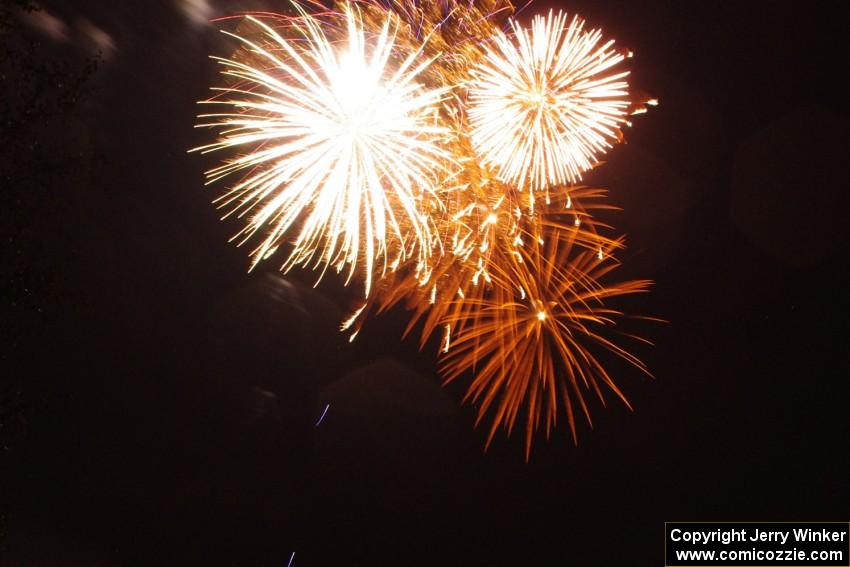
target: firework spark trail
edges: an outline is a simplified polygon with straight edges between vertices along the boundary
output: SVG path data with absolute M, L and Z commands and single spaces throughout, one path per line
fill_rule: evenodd
M 469 85 L 469 112 L 472 140 L 483 161 L 497 169 L 500 178 L 523 189 L 541 190 L 551 186 L 580 182 L 582 173 L 597 164 L 596 155 L 606 150 L 617 137 L 630 105 L 625 78 L 629 72 L 607 72 L 625 58 L 625 54 L 612 50 L 613 41 L 603 42 L 600 30 L 586 31 L 584 21 L 575 16 L 567 25 L 567 15 L 561 12 L 556 15 L 550 12 L 548 17 L 536 16 L 529 30 L 512 21 L 513 37 L 498 31 L 480 63 L 472 71 L 473 79 Z
M 325 417 L 329 409 L 330 404 L 326 404 L 326 405 L 321 415 L 317 421 L 313 426 L 317 427 L 321 424 Z
M 610 229 L 593 217 L 596 212 L 616 208 L 600 202 L 606 192 L 595 188 L 573 187 L 565 190 L 553 191 L 548 204 L 541 205 L 535 215 L 526 214 L 503 197 L 489 201 L 486 194 L 463 193 L 459 203 L 446 202 L 447 207 L 458 212 L 449 219 L 451 232 L 446 235 L 445 253 L 435 258 L 427 281 L 423 282 L 419 274 L 412 271 L 400 271 L 384 281 L 369 302 L 356 310 L 344 325 L 345 329 L 362 321 L 369 312 L 368 307 L 376 304 L 379 313 L 401 303 L 412 312 L 405 336 L 421 324 L 420 346 L 424 347 L 431 335 L 445 326 L 445 318 L 450 317 L 454 323 L 455 333 L 466 326 L 475 324 L 477 313 L 473 300 L 482 296 L 492 287 L 492 265 L 506 262 L 506 253 L 515 256 L 519 253 L 517 247 L 531 241 L 538 242 L 546 232 L 561 226 L 569 218 L 572 237 L 576 246 L 595 251 L 602 247 L 613 250 L 619 247 L 619 243 L 601 234 L 600 229 Z M 517 285 L 513 288 L 522 295 L 522 288 Z M 577 225 L 571 219 L 583 219 Z M 458 301 L 466 297 L 471 301 Z
M 254 41 L 226 32 L 244 45 L 251 58 L 250 64 L 230 59 L 216 58 L 225 67 L 223 74 L 241 83 L 237 86 L 214 89 L 227 95 L 206 102 L 231 107 L 235 112 L 201 115 L 209 121 L 198 126 L 221 128 L 219 140 L 197 150 L 241 149 L 244 153 L 207 172 L 210 183 L 237 172 L 247 172 L 218 202 L 232 214 L 251 215 L 246 227 L 237 235 L 243 242 L 261 229 L 267 233 L 253 255 L 253 265 L 266 258 L 288 237 L 294 246 L 283 269 L 299 264 L 340 270 L 349 265 L 346 283 L 354 276 L 360 263 L 367 297 L 375 273 L 385 274 L 388 261 L 405 260 L 414 254 L 421 263 L 429 256 L 432 229 L 427 212 L 419 209 L 423 194 L 434 196 L 438 174 L 452 158 L 437 143 L 446 132 L 434 122 L 435 109 L 449 88 L 425 89 L 416 80 L 432 61 L 419 59 L 419 50 L 411 51 L 398 66 L 392 63 L 397 23 L 388 15 L 374 37 L 368 39 L 356 10 L 344 4 L 345 34 L 339 45 L 325 33 L 320 19 L 306 14 L 290 23 L 288 39 L 260 19 L 247 18 L 262 31 L 262 39 Z

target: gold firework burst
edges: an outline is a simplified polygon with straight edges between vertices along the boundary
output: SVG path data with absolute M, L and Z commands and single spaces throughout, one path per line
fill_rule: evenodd
M 472 140 L 483 161 L 496 168 L 500 178 L 523 189 L 540 190 L 553 186 L 580 182 L 581 174 L 597 164 L 597 155 L 607 149 L 617 137 L 630 105 L 625 78 L 629 72 L 610 72 L 626 55 L 614 50 L 612 40 L 603 43 L 600 30 L 586 30 L 584 21 L 574 16 L 569 22 L 566 13 L 551 13 L 547 17 L 535 16 L 530 29 L 512 22 L 513 37 L 499 31 L 485 48 L 484 58 L 474 67 L 469 85 L 469 112 Z
M 292 245 L 284 270 L 296 264 L 341 270 L 348 266 L 347 283 L 360 267 L 367 296 L 374 274 L 413 255 L 422 263 L 430 253 L 432 224 L 427 210 L 423 210 L 423 196 L 434 199 L 441 172 L 452 159 L 439 142 L 447 132 L 434 121 L 438 105 L 450 87 L 428 89 L 416 81 L 432 61 L 421 57 L 415 48 L 399 58 L 394 48 L 397 19 L 387 14 L 380 27 L 368 36 L 357 10 L 344 3 L 335 26 L 303 12 L 280 31 L 255 18 L 248 18 L 262 33 L 254 40 L 227 33 L 244 45 L 246 62 L 217 58 L 234 84 L 217 90 L 221 94 L 207 103 L 230 107 L 233 112 L 202 115 L 202 127 L 220 128 L 218 141 L 198 149 L 204 152 L 226 149 L 240 150 L 244 153 L 207 172 L 209 183 L 241 171 L 245 175 L 217 202 L 232 215 L 250 215 L 246 227 L 235 237 L 244 240 L 263 230 L 263 240 L 253 253 L 253 265 L 271 255 L 286 237 Z M 339 38 L 325 32 L 341 29 Z

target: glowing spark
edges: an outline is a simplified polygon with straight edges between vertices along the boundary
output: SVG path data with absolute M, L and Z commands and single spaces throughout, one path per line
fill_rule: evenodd
M 450 323 L 445 325 L 444 342 L 442 352 L 447 353 L 450 347 L 450 341 L 451 327 Z
M 566 13 L 550 13 L 548 17 L 536 16 L 529 30 L 511 21 L 515 39 L 499 31 L 493 39 L 493 47 L 487 47 L 484 59 L 472 72 L 473 79 L 469 86 L 469 114 L 473 144 L 485 163 L 496 168 L 501 180 L 534 190 L 579 181 L 582 173 L 597 164 L 597 154 L 605 152 L 616 140 L 628 106 L 626 77 L 628 72 L 608 73 L 609 69 L 621 62 L 625 56 L 611 48 L 613 41 L 603 42 L 600 30 L 585 31 L 583 20 L 574 16 L 568 25 Z
M 328 411 L 329 407 L 330 404 L 327 404 L 318 420 L 315 424 L 317 428 L 322 422 L 326 415 Z
M 240 171 L 245 174 L 217 203 L 241 217 L 250 212 L 247 226 L 236 236 L 243 242 L 260 230 L 265 238 L 253 253 L 252 268 L 285 239 L 294 245 L 282 269 L 299 264 L 316 268 L 334 266 L 339 272 L 348 264 L 347 284 L 360 267 L 368 297 L 374 273 L 385 273 L 388 253 L 400 253 L 405 259 L 415 252 L 421 262 L 429 255 L 431 233 L 430 218 L 419 210 L 418 197 L 422 191 L 434 197 L 435 178 L 450 158 L 439 142 L 447 131 L 434 122 L 436 107 L 450 87 L 426 89 L 416 81 L 432 61 L 421 59 L 419 50 L 413 50 L 395 64 L 397 23 L 388 15 L 379 31 L 367 34 L 360 18 L 347 3 L 343 8 L 345 26 L 331 26 L 308 14 L 291 20 L 286 37 L 259 19 L 247 18 L 263 32 L 261 38 L 252 40 L 225 32 L 245 45 L 248 61 L 216 58 L 224 68 L 223 74 L 237 82 L 235 86 L 215 89 L 224 95 L 205 102 L 229 107 L 233 111 L 200 116 L 211 121 L 198 125 L 222 129 L 216 142 L 196 150 L 238 149 L 242 153 L 206 173 L 210 183 Z M 326 29 L 340 33 L 340 38 L 327 36 Z
M 364 304 L 359 308 L 347 319 L 341 323 L 340 327 L 340 331 L 344 331 L 350 328 L 353 323 L 354 323 L 364 310 L 368 304 Z

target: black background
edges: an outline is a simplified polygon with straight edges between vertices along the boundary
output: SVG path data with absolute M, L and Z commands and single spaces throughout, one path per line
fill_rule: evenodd
M 44 1 L 45 7 L 68 27 L 56 41 L 14 16 L 4 33 L 3 86 L 3 249 L 2 451 L 0 455 L 0 561 L 3 565 L 285 565 L 295 551 L 294 565 L 661 565 L 665 520 L 848 520 L 847 399 L 848 124 L 846 88 L 848 36 L 839 3 L 578 1 L 563 4 L 635 51 L 632 84 L 658 97 L 662 105 L 641 117 L 591 180 L 610 189 L 610 201 L 625 208 L 604 218 L 630 237 L 621 275 L 654 278 L 653 294 L 624 302 L 629 311 L 660 316 L 671 323 L 640 327 L 657 345 L 637 351 L 657 376 L 651 381 L 614 360 L 609 368 L 636 408 L 593 405 L 594 429 L 583 426 L 575 448 L 564 426 L 547 442 L 540 437 L 526 465 L 520 436 L 500 438 L 483 454 L 484 431 L 473 430 L 474 408 L 459 405 L 463 386 L 439 388 L 432 345 L 419 354 L 414 340 L 399 341 L 406 315 L 397 311 L 372 321 L 352 346 L 335 329 L 357 295 L 329 277 L 314 291 L 311 273 L 276 274 L 272 264 L 248 276 L 246 252 L 225 243 L 239 224 L 219 222 L 201 173 L 211 162 L 185 151 L 207 139 L 193 128 L 196 105 L 215 75 L 207 53 L 227 53 L 227 44 L 208 26 L 193 23 L 177 2 Z M 217 2 L 210 16 L 250 9 L 275 9 L 274 2 Z M 85 71 L 96 37 L 92 25 L 109 35 L 96 71 Z M 536 1 L 521 17 L 557 4 Z M 329 402 L 324 422 L 313 426 Z

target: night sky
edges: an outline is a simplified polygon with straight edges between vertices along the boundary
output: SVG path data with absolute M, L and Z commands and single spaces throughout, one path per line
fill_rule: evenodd
M 669 320 L 639 326 L 656 345 L 636 350 L 656 376 L 651 380 L 614 358 L 607 366 L 636 409 L 592 400 L 593 429 L 581 424 L 575 447 L 564 421 L 548 442 L 539 437 L 526 464 L 521 435 L 499 436 L 484 454 L 486 428 L 474 429 L 475 407 L 460 404 L 465 384 L 440 386 L 432 343 L 420 354 L 416 339 L 399 340 L 408 318 L 402 309 L 371 320 L 352 345 L 336 329 L 360 293 L 327 276 L 316 289 L 312 272 L 277 273 L 275 260 L 248 275 L 248 251 L 226 243 L 240 223 L 220 221 L 210 201 L 222 187 L 203 188 L 203 171 L 216 161 L 186 151 L 209 139 L 193 126 L 199 101 L 217 76 L 208 54 L 228 54 L 228 44 L 207 19 L 247 10 L 281 10 L 275 0 L 43 1 L 45 12 L 22 15 L 16 1 L 2 0 L 0 149 L 3 243 L 0 270 L 0 564 L 29 566 L 172 565 L 286 565 L 295 552 L 292 565 L 662 565 L 664 520 L 844 520 L 850 516 L 847 317 L 849 114 L 845 80 L 850 44 L 838 3 L 627 1 L 534 2 L 520 18 L 557 7 L 579 14 L 634 51 L 632 85 L 659 98 L 661 105 L 640 117 L 589 181 L 609 189 L 609 202 L 624 208 L 601 217 L 629 237 L 620 276 L 654 279 L 653 293 L 617 303 L 624 309 Z

